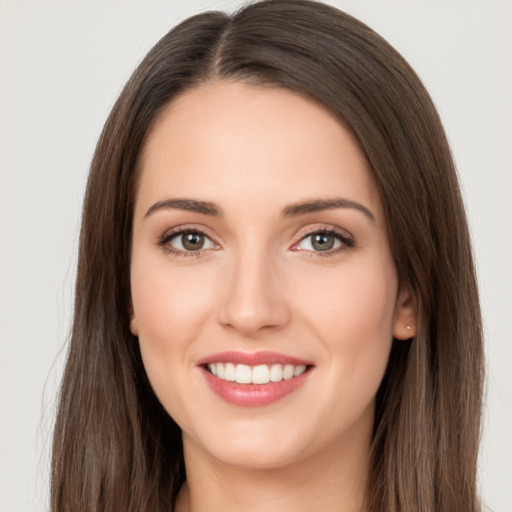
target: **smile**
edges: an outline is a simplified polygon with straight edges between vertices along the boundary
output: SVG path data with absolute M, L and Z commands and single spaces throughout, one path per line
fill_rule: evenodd
M 235 364 L 228 362 L 209 363 L 205 366 L 211 374 L 222 380 L 244 384 L 256 384 L 260 385 L 272 382 L 279 382 L 283 380 L 288 380 L 301 375 L 306 371 L 306 365 L 279 364 L 250 366 L 245 364 Z
M 294 392 L 304 385 L 312 373 L 314 366 L 311 362 L 293 357 L 272 352 L 262 352 L 252 353 L 231 351 L 209 356 L 197 362 L 198 367 L 203 375 L 210 389 L 219 397 L 226 402 L 239 406 L 247 407 L 264 406 L 275 402 Z

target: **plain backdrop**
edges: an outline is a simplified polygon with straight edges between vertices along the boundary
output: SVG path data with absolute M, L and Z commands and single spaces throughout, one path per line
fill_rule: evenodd
M 150 47 L 177 22 L 203 9 L 234 10 L 239 1 L 191 0 L 0 0 L 0 132 L 1 340 L 0 365 L 1 379 L 0 512 L 42 512 L 47 510 L 49 455 L 54 409 L 70 325 L 81 204 L 88 167 L 96 141 L 108 113 L 127 78 Z M 405 56 L 422 78 L 440 110 L 457 163 L 472 230 L 482 296 L 488 365 L 487 398 L 480 468 L 481 489 L 485 503 L 496 512 L 512 512 L 512 102 L 512 2 L 503 0 L 341 0 L 329 2 L 361 19 L 384 36 Z

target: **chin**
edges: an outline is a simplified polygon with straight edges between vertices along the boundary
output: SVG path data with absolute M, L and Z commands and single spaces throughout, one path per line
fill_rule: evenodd
M 301 458 L 285 450 L 275 448 L 275 446 L 267 446 L 263 448 L 258 443 L 251 446 L 246 442 L 244 443 L 225 445 L 221 451 L 216 447 L 211 449 L 210 455 L 223 464 L 241 469 L 266 470 L 282 468 L 291 464 Z
M 228 428 L 222 425 L 221 430 L 216 436 L 209 427 L 208 435 L 198 435 L 190 436 L 184 433 L 183 438 L 185 451 L 199 450 L 220 463 L 230 466 L 249 469 L 275 469 L 286 466 L 298 460 L 303 456 L 309 443 L 296 435 L 292 437 L 284 433 L 289 429 L 270 429 L 266 426 L 246 425 L 242 428 L 234 429 L 231 424 Z

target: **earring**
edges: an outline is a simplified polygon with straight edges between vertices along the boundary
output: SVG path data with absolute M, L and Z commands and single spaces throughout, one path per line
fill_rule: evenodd
M 406 328 L 407 330 L 411 330 L 412 326 L 411 328 L 411 325 L 407 325 Z

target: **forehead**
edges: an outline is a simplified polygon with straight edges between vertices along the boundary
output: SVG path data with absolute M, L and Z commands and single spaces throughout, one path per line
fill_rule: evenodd
M 137 198 L 138 204 L 160 200 L 166 195 L 198 198 L 222 203 L 243 202 L 246 208 L 252 207 L 260 209 L 313 197 L 343 196 L 380 210 L 380 199 L 368 165 L 354 138 L 335 116 L 314 102 L 289 90 L 248 85 L 242 83 L 218 81 L 184 93 L 172 102 L 160 116 L 147 138 L 141 158 L 141 176 Z

